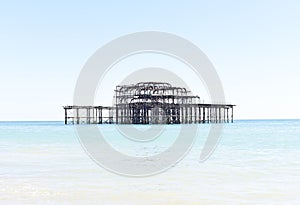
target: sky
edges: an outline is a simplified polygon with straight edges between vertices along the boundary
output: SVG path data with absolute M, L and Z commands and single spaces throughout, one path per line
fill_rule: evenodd
M 73 1 L 13 1 L 0 1 L 0 117 L 0 121 L 23 120 L 63 120 L 63 105 L 72 104 L 75 84 L 81 69 L 88 59 L 97 49 L 114 39 L 127 34 L 143 31 L 161 31 L 175 34 L 189 40 L 199 47 L 208 57 L 213 64 L 222 82 L 227 102 L 235 104 L 235 119 L 289 119 L 300 118 L 300 98 L 299 94 L 300 82 L 300 2 L 296 1 L 257 0 L 249 1 L 215 1 L 173 1 Z

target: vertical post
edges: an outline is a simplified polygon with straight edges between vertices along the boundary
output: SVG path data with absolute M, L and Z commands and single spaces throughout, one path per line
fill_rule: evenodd
M 193 108 L 194 107 L 190 106 L 190 124 L 194 123 L 193 122 Z
M 128 124 L 128 108 L 125 104 L 124 109 L 124 123 L 127 124 Z
M 182 124 L 183 123 L 182 118 L 183 113 L 182 112 L 182 104 L 180 104 L 178 105 L 179 113 L 179 124 Z M 177 103 L 179 103 L 179 101 L 177 98 Z M 177 90 L 177 92 L 178 92 L 178 91 Z
M 118 124 L 119 116 L 119 112 L 118 114 L 119 111 L 117 103 L 116 105 L 116 124 Z M 121 111 L 121 125 L 122 123 L 122 108 L 120 109 Z
M 118 124 L 118 123 L 119 118 L 118 120 L 119 116 L 118 110 L 119 112 L 118 105 L 118 92 L 116 87 L 115 93 L 116 103 L 115 101 L 116 105 L 115 104 L 116 108 L 116 124 Z M 122 119 L 122 115 L 121 113 L 121 117 Z
M 216 106 L 214 109 L 215 114 L 214 112 L 215 116 L 214 117 L 214 122 L 217 123 L 218 123 L 218 114 Z
M 196 106 L 194 106 L 194 112 L 195 114 L 194 119 L 194 123 L 198 123 L 197 122 L 198 116 L 197 118 L 198 114 L 198 110 Z
M 184 124 L 185 122 L 185 113 L 183 104 L 180 106 L 182 106 L 181 109 L 181 114 L 182 116 L 181 115 L 182 120 L 181 123 Z
M 76 122 L 78 125 L 80 121 L 79 118 L 79 108 L 76 108 Z
M 143 124 L 147 124 L 147 119 L 146 108 L 145 104 L 143 104 Z
M 209 107 L 207 111 L 208 111 L 207 116 L 208 120 L 207 118 L 209 124 L 211 121 L 211 107 Z
M 232 114 L 231 117 L 231 121 L 233 124 L 233 107 L 230 109 L 232 109 L 232 113 L 230 114 Z
M 230 108 L 226 108 L 226 112 L 227 118 L 226 116 L 227 120 L 226 118 L 227 123 L 229 123 L 229 114 L 228 109 Z
M 218 108 L 219 114 L 219 123 L 221 123 L 221 107 Z
M 177 124 L 180 124 L 180 109 L 181 108 L 177 107 Z
M 72 115 L 73 113 L 72 118 L 72 123 L 74 126 L 75 122 L 75 111 L 73 107 L 72 110 Z
M 92 112 L 92 123 L 93 125 L 95 120 L 93 119 L 95 118 L 94 107 L 91 108 Z
M 198 117 L 198 123 L 202 122 L 201 121 L 201 107 L 199 105 L 199 117 L 198 115 L 199 119 Z
M 86 120 L 87 124 L 90 124 L 90 109 L 88 108 L 86 108 L 87 116 L 86 115 L 87 118 L 87 122 Z
M 185 107 L 185 123 L 188 124 L 188 109 L 186 104 Z
M 215 119 L 216 117 L 215 122 L 218 123 L 219 123 L 219 116 L 218 107 L 216 107 L 215 110 Z
M 101 107 L 100 110 L 100 123 L 103 124 L 103 107 Z
M 96 124 L 98 124 L 97 120 L 98 118 L 98 109 L 95 107 L 93 108 L 95 113 L 94 122 Z
M 203 107 L 203 123 L 205 123 L 205 107 Z
M 67 108 L 64 108 L 65 112 L 65 124 L 67 124 Z

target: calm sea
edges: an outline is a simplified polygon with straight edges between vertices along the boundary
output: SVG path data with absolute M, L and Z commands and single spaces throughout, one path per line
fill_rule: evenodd
M 173 167 L 165 172 L 154 176 L 138 178 L 120 176 L 112 173 L 98 166 L 88 156 L 83 149 L 77 137 L 73 126 L 66 126 L 61 122 L 0 122 L 0 204 L 138 204 L 264 204 L 300 204 L 300 120 L 241 120 L 231 124 L 225 124 L 221 140 L 215 151 L 207 161 L 199 164 L 199 157 L 210 125 L 200 125 L 200 131 L 196 142 L 191 150 L 183 160 Z M 132 155 L 146 154 L 150 155 L 162 151 L 173 139 L 159 140 L 150 144 L 133 142 L 127 143 L 112 129 L 112 125 L 101 125 L 100 130 L 106 134 L 115 148 Z M 181 128 L 177 125 L 170 125 L 168 129 L 173 131 Z

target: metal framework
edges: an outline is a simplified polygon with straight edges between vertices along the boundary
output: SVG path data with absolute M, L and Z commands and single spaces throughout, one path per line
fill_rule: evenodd
M 65 114 L 65 124 L 101 124 L 105 123 L 114 124 L 180 124 L 203 123 L 224 123 L 233 122 L 233 107 L 236 105 L 226 104 L 200 104 L 200 97 L 192 95 L 191 92 L 182 87 L 174 87 L 168 83 L 160 82 L 140 82 L 140 83 L 128 85 L 120 85 L 116 86 L 114 98 L 114 104 L 112 107 L 102 106 L 64 106 Z

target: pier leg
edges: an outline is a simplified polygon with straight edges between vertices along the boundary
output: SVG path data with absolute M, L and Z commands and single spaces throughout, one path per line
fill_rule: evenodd
M 185 106 L 185 123 L 188 124 L 188 108 L 189 107 Z
M 218 119 L 217 116 L 217 108 L 214 108 L 214 123 L 215 123 L 219 122 L 216 120 Z
M 233 107 L 230 109 L 232 110 L 231 117 L 231 121 L 233 124 Z
M 215 123 L 219 122 L 217 120 L 217 108 L 214 108 L 214 123 Z
M 77 108 L 76 111 L 76 123 L 79 124 L 79 108 Z
M 117 104 L 116 105 L 116 124 L 118 124 L 119 120 L 119 110 Z M 122 116 L 123 112 L 122 114 L 122 108 L 120 108 L 121 116 L 121 125 L 123 123 L 122 120 Z M 116 98 L 117 98 L 117 97 L 116 96 Z
M 90 109 L 88 108 L 86 109 L 87 115 L 87 124 L 90 124 Z
M 226 116 L 227 120 L 226 118 L 227 123 L 229 123 L 229 116 L 228 112 L 229 114 L 228 108 L 226 108 L 226 112 L 227 118 Z
M 65 109 L 65 124 L 67 124 L 67 109 L 65 107 L 64 111 Z
M 98 123 L 101 124 L 102 124 L 102 108 L 98 108 L 99 116 L 99 118 Z
M 201 107 L 199 105 L 199 114 L 198 123 L 201 123 Z
M 193 107 L 190 107 L 190 124 L 193 123 Z
M 207 111 L 208 112 L 207 115 L 207 120 L 209 124 L 211 121 L 210 115 L 211 113 L 211 108 L 208 108 Z
M 221 108 L 218 108 L 219 114 L 219 123 L 221 123 Z

